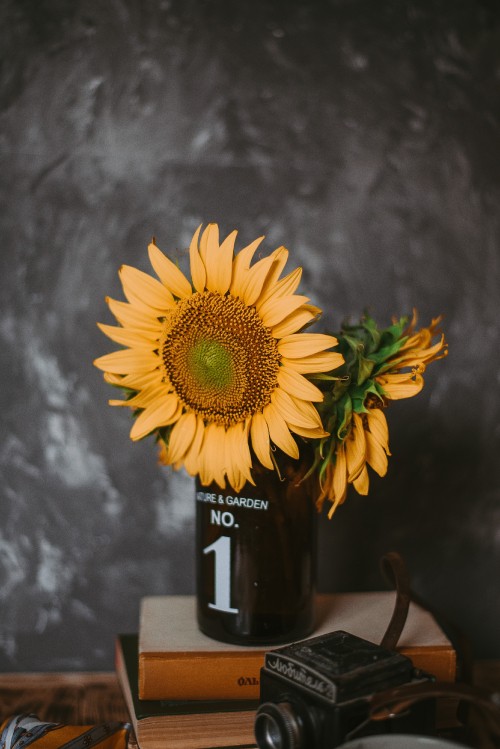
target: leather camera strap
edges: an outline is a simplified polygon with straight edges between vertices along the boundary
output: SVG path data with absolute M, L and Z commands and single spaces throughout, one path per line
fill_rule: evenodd
M 380 643 L 380 647 L 394 651 L 396 647 L 407 619 L 411 597 L 410 581 L 408 572 L 404 561 L 401 555 L 395 551 L 386 553 L 381 559 L 380 564 L 382 573 L 386 579 L 396 590 L 396 598 L 394 608 L 391 619 L 384 635 Z

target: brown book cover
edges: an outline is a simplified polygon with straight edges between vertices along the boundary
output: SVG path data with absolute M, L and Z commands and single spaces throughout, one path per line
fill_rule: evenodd
M 163 700 L 153 701 L 139 699 L 137 686 L 138 682 L 138 635 L 117 635 L 115 646 L 115 670 L 127 707 L 134 730 L 139 749 L 223 749 L 227 747 L 243 749 L 255 746 L 253 725 L 257 702 L 226 701 L 212 700 L 192 702 L 182 700 L 172 701 Z
M 219 699 L 258 699 L 260 670 L 264 661 L 264 653 L 272 648 L 238 646 L 219 642 L 205 636 L 197 629 L 195 597 L 191 596 L 150 596 L 141 600 L 138 661 L 139 677 L 139 695 L 141 699 L 184 699 L 188 700 Z M 317 596 L 317 626 L 311 637 L 342 629 L 379 645 L 390 620 L 394 605 L 395 593 L 385 592 L 326 594 Z M 456 654 L 452 645 L 430 613 L 412 602 L 407 620 L 398 645 L 398 650 L 412 659 L 415 666 L 435 675 L 439 680 L 454 681 L 456 673 Z

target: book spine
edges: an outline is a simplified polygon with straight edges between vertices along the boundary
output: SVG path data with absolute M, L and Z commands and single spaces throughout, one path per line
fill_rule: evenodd
M 218 657 L 206 656 L 175 657 L 172 653 L 166 654 L 139 654 L 139 699 L 159 700 L 173 700 L 240 699 L 245 700 L 258 699 L 260 692 L 260 670 L 264 663 L 264 652 L 253 652 L 249 654 Z M 456 673 L 456 654 L 452 648 L 444 647 L 409 647 L 400 649 L 401 653 L 411 659 L 415 667 L 432 674 L 439 680 L 454 681 Z
M 241 656 L 221 657 L 179 657 L 145 654 L 139 654 L 139 699 L 161 700 L 258 700 L 260 689 L 260 670 L 264 663 L 264 652 L 255 651 Z

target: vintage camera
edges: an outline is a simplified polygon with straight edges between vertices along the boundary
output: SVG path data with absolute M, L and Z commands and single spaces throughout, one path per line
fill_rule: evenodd
M 319 749 L 336 747 L 352 738 L 379 733 L 407 733 L 433 734 L 435 721 L 435 704 L 433 700 L 426 700 L 409 708 L 404 714 L 374 722 L 370 720 L 370 699 L 376 694 L 404 685 L 434 680 L 431 676 L 415 669 L 411 661 L 406 657 L 343 631 L 331 633 L 266 652 L 264 666 L 261 670 L 260 703 L 255 720 L 255 738 L 260 749 Z

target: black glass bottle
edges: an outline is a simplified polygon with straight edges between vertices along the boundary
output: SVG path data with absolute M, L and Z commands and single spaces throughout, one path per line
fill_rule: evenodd
M 247 482 L 237 495 L 230 487 L 223 491 L 215 484 L 205 487 L 196 481 L 197 612 L 199 629 L 205 634 L 215 639 L 236 644 L 276 644 L 306 637 L 313 630 L 316 562 L 316 513 L 313 489 L 315 482 L 309 479 L 303 480 L 309 464 L 306 460 L 291 461 L 281 461 L 280 473 L 257 466 L 252 472 L 256 486 Z

